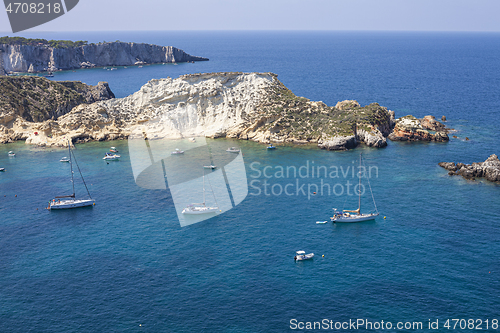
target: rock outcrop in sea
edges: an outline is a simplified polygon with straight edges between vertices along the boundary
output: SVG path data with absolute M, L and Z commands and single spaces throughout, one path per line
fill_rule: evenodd
M 161 46 L 141 43 L 107 42 L 95 44 L 90 44 L 73 47 L 58 48 L 45 45 L 20 45 L 0 44 L 0 75 L 4 73 L 27 72 L 31 73 L 38 72 L 76 69 L 109 66 L 123 66 L 158 63 L 172 63 L 194 61 L 207 61 L 207 58 L 192 56 L 177 48 L 170 46 Z
M 459 175 L 467 179 L 474 180 L 475 178 L 479 178 L 484 177 L 489 181 L 496 182 L 500 182 L 500 161 L 497 155 L 492 154 L 483 162 L 473 163 L 469 165 L 464 163 L 444 162 L 440 162 L 439 165 L 449 171 L 448 174 L 451 175 Z
M 448 133 L 450 129 L 446 128 L 446 126 L 438 121 L 436 121 L 434 116 L 426 116 L 422 119 L 418 119 L 413 116 L 409 115 L 395 120 L 395 126 L 392 132 L 388 137 L 391 141 L 437 141 L 441 142 L 449 140 Z M 430 131 L 434 132 L 436 133 L 431 133 Z
M 33 76 L 9 77 L 0 77 L 0 124 L 0 143 L 11 142 L 28 138 L 38 131 L 44 131 L 54 123 L 57 123 L 57 119 L 67 113 L 80 104 L 89 104 L 115 97 L 106 82 L 100 82 L 95 86 L 86 85 L 80 82 L 66 81 L 58 82 L 49 80 L 45 78 Z M 40 139 L 35 141 L 26 143 L 39 143 Z
M 76 141 L 109 140 L 128 137 L 138 126 L 149 139 L 205 136 L 210 137 L 229 137 L 267 143 L 316 143 L 321 149 L 340 150 L 354 148 L 360 143 L 375 147 L 387 146 L 386 137 L 391 132 L 394 113 L 375 103 L 362 107 L 355 101 L 340 102 L 335 106 L 328 106 L 322 102 L 315 102 L 295 95 L 281 83 L 273 73 L 208 73 L 183 75 L 176 79 L 169 78 L 149 81 L 137 92 L 124 98 L 105 100 L 90 104 L 80 104 L 66 114 L 41 122 L 31 122 L 27 118 L 18 129 L 18 137 L 27 138 L 26 142 L 50 145 L 63 145 L 63 138 L 69 137 Z M 10 141 L 11 137 L 4 131 L 2 142 Z M 35 141 L 33 135 L 34 131 L 39 133 Z

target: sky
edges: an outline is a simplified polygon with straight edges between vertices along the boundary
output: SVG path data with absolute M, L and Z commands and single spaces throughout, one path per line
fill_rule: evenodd
M 245 0 L 183 0 L 179 1 L 159 0 L 80 0 L 75 8 L 61 17 L 29 30 L 34 32 L 43 31 L 123 31 L 148 30 L 290 30 L 407 31 L 483 31 L 500 32 L 500 0 Z M 0 31 L 10 35 L 22 36 L 23 32 L 12 34 L 6 11 L 0 11 Z

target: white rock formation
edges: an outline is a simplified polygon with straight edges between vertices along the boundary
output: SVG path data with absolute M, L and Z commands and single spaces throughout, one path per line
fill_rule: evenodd
M 56 121 L 41 123 L 25 123 L 16 127 L 17 131 L 23 126 L 31 133 L 37 131 L 45 134 L 29 135 L 26 143 L 40 144 L 43 140 L 48 145 L 62 145 L 66 138 L 100 140 L 126 138 L 138 125 L 141 131 L 150 139 L 159 138 L 177 138 L 202 136 L 215 137 L 236 135 L 245 129 L 251 132 L 251 121 L 255 116 L 256 108 L 267 94 L 270 87 L 278 83 L 274 73 L 217 73 L 213 74 L 195 74 L 185 75 L 175 79 L 170 78 L 150 81 L 135 93 L 124 98 L 79 105 Z

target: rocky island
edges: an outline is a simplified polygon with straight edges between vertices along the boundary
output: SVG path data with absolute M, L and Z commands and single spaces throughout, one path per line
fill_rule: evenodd
M 388 138 L 393 141 L 436 141 L 440 142 L 449 140 L 448 133 L 450 130 L 445 125 L 438 121 L 436 121 L 434 116 L 426 116 L 422 119 L 418 119 L 414 116 L 408 115 L 409 116 L 402 117 L 396 120 L 394 129 Z
M 171 138 L 175 139 L 200 136 L 216 138 L 227 137 L 266 143 L 275 143 L 316 144 L 321 148 L 332 150 L 342 150 L 354 148 L 361 143 L 374 147 L 384 147 L 398 121 L 394 119 L 394 112 L 376 103 L 363 106 L 352 100 L 339 102 L 334 106 L 328 106 L 322 102 L 317 102 L 295 95 L 279 81 L 276 74 L 270 73 L 212 73 L 183 75 L 178 78 L 155 79 L 150 81 L 135 93 L 124 98 L 103 99 L 92 103 L 80 103 L 68 112 L 68 108 L 53 107 L 60 112 L 52 112 L 41 118 L 28 117 L 19 111 L 19 106 L 1 106 L 0 142 L 25 139 L 27 144 L 52 145 L 64 145 L 64 138 L 71 138 L 75 141 L 110 140 L 127 137 L 138 128 L 149 139 Z M 65 86 L 70 83 L 58 83 Z
M 113 42 L 91 43 L 84 41 L 48 41 L 44 39 L 28 39 L 20 37 L 1 37 L 0 42 L 0 75 L 8 73 L 25 72 L 31 73 L 49 71 L 66 70 L 110 66 L 123 66 L 160 63 L 169 63 L 203 61 L 207 61 L 207 58 L 192 56 L 177 48 L 170 46 L 162 46 L 140 43 Z
M 492 154 L 483 162 L 479 162 L 470 164 L 470 165 L 462 163 L 446 162 L 440 162 L 439 165 L 449 171 L 448 174 L 451 176 L 455 175 L 459 175 L 467 179 L 472 180 L 483 177 L 492 182 L 500 182 L 500 161 L 497 155 Z

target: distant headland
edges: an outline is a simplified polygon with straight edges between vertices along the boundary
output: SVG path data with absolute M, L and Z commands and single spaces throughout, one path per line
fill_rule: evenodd
M 64 70 L 110 66 L 125 66 L 160 63 L 168 63 L 206 61 L 210 59 L 190 55 L 179 49 L 171 46 L 160 46 L 151 44 L 123 42 L 119 41 L 111 42 L 89 43 L 85 41 L 31 39 L 20 37 L 0 37 L 0 75 L 24 72 L 24 73 L 49 72 Z

